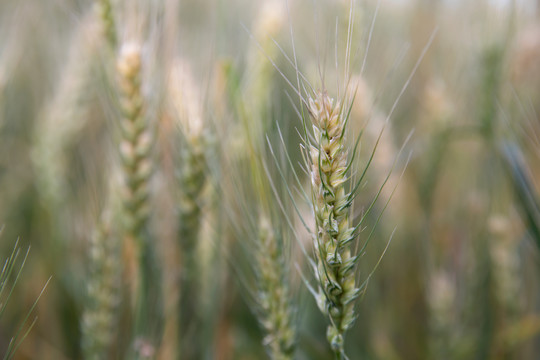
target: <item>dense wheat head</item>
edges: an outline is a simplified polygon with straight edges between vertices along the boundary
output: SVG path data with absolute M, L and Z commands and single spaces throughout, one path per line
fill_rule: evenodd
M 286 273 L 286 266 L 283 253 L 282 245 L 269 220 L 262 215 L 259 224 L 259 246 L 256 253 L 259 274 L 258 281 L 258 299 L 261 309 L 259 319 L 267 332 L 264 341 L 272 360 L 283 360 L 292 359 L 295 346 L 295 333 L 293 312 Z
M 152 123 L 152 116 L 148 113 L 145 98 L 142 92 L 141 79 L 143 73 L 141 47 L 138 43 L 127 43 L 122 46 L 117 63 L 119 94 L 121 138 L 119 148 L 124 183 L 122 194 L 124 229 L 124 242 L 135 245 L 138 271 L 135 299 L 134 351 L 134 358 L 152 358 L 160 342 L 162 314 L 160 259 L 156 255 L 156 241 L 150 226 L 150 180 L 154 171 L 152 155 L 155 139 Z
M 97 226 L 91 243 L 90 250 L 91 273 L 88 282 L 88 303 L 85 310 L 82 324 L 84 357 L 88 360 L 104 358 L 108 354 L 109 348 L 115 337 L 116 312 L 119 302 L 120 276 L 122 264 L 118 261 L 119 249 L 119 244 L 110 232 L 110 225 L 107 220 L 102 219 Z
M 312 198 L 316 223 L 315 248 L 318 263 L 316 276 L 320 286 L 319 291 L 318 304 L 321 310 L 329 316 L 330 320 L 327 336 L 333 350 L 340 358 L 344 358 L 344 334 L 350 327 L 354 319 L 354 300 L 359 296 L 359 291 L 355 284 L 354 270 L 357 258 L 351 256 L 350 246 L 354 231 L 350 224 L 350 195 L 345 187 L 347 168 L 347 149 L 344 135 L 346 120 L 340 103 L 331 98 L 324 92 L 319 92 L 316 97 L 309 99 L 309 110 L 313 125 L 314 141 L 310 151 L 312 166 L 311 170 Z

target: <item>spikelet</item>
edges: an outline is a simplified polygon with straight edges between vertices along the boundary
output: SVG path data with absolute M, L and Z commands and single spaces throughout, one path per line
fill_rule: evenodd
M 327 337 L 334 352 L 339 359 L 346 358 L 344 350 L 344 334 L 351 326 L 354 320 L 354 305 L 360 291 L 355 284 L 355 268 L 357 257 L 351 255 L 350 244 L 354 237 L 349 218 L 350 214 L 350 195 L 345 188 L 348 150 L 346 146 L 344 133 L 346 120 L 340 103 L 329 97 L 326 92 L 318 92 L 316 97 L 309 99 L 309 112 L 311 116 L 315 141 L 311 146 L 310 154 L 311 164 L 311 180 L 313 209 L 316 222 L 315 251 L 317 258 L 317 266 L 316 277 L 319 284 L 318 305 L 322 312 L 328 315 L 330 322 L 327 333 Z

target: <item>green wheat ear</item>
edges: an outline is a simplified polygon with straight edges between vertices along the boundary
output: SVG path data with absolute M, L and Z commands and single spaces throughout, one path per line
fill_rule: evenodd
M 97 21 L 94 14 L 88 14 L 78 27 L 69 45 L 70 49 L 53 97 L 45 106 L 39 117 L 34 136 L 34 144 L 31 154 L 33 165 L 37 175 L 37 185 L 40 196 L 48 207 L 56 211 L 65 204 L 67 196 L 69 168 L 69 161 L 68 150 L 72 148 L 81 135 L 88 119 L 93 70 L 98 60 L 98 49 L 102 46 L 103 42 L 99 35 Z
M 138 276 L 137 280 L 135 320 L 135 358 L 151 358 L 156 351 L 161 335 L 161 276 L 156 253 L 156 248 L 149 233 L 150 211 L 150 180 L 153 173 L 152 152 L 155 138 L 149 117 L 147 113 L 147 104 L 142 92 L 142 62 L 141 45 L 135 42 L 123 44 L 116 65 L 119 89 L 119 104 L 121 112 L 120 126 L 121 132 L 119 151 L 123 181 L 122 202 L 122 214 L 124 222 L 123 233 L 124 241 L 130 242 L 135 245 L 137 256 Z
M 200 358 L 204 356 L 206 346 L 201 340 L 205 325 L 202 320 L 202 298 L 201 281 L 205 266 L 200 255 L 201 243 L 203 239 L 201 232 L 204 219 L 208 212 L 205 203 L 208 199 L 207 193 L 209 180 L 208 175 L 208 149 L 210 144 L 204 108 L 200 100 L 200 89 L 187 62 L 177 57 L 171 70 L 168 97 L 171 113 L 177 121 L 178 131 L 175 137 L 178 143 L 175 159 L 176 185 L 178 192 L 177 202 L 178 218 L 178 239 L 179 257 L 181 268 L 178 286 L 180 293 L 177 306 L 177 334 L 176 351 L 178 357 L 195 358 Z
M 373 198 L 358 220 L 352 220 L 353 204 L 365 179 L 384 131 L 383 127 L 363 168 L 357 169 L 356 157 L 363 131 L 359 133 L 354 142 L 347 139 L 349 134 L 348 125 L 354 101 L 359 87 L 352 85 L 349 71 L 353 10 L 351 6 L 347 39 L 345 83 L 343 94 L 338 100 L 333 99 L 327 92 L 322 78 L 323 90 L 316 91 L 299 70 L 296 55 L 291 59 L 286 56 L 296 72 L 296 86 L 278 69 L 281 75 L 298 96 L 302 106 L 297 110 L 302 122 L 300 149 L 302 153 L 304 169 L 311 181 L 311 194 L 306 194 L 291 158 L 285 149 L 284 154 L 294 177 L 295 186 L 289 186 L 277 156 L 269 142 L 271 152 L 296 212 L 313 241 L 314 256 L 309 256 L 301 243 L 300 247 L 307 257 L 317 282 L 317 291 L 303 275 L 304 282 L 316 300 L 321 312 L 328 317 L 327 339 L 337 360 L 348 359 L 345 350 L 345 335 L 356 319 L 355 306 L 359 297 L 365 290 L 369 281 L 389 246 L 392 234 L 381 256 L 365 280 L 359 282 L 356 275 L 359 258 L 363 255 L 374 234 L 376 228 L 396 189 L 396 184 L 381 208 L 366 238 L 359 240 L 359 235 L 369 214 L 374 210 L 374 206 L 393 173 L 398 160 L 412 133 L 411 132 L 396 156 L 392 167 Z M 434 31 L 391 108 L 386 121 L 390 119 L 401 97 L 436 35 Z M 292 194 L 297 194 L 310 205 L 315 225 L 310 227 L 296 204 L 297 195 Z M 287 147 L 281 135 L 283 149 Z
M 312 201 L 316 224 L 316 232 L 315 251 L 317 259 L 316 277 L 319 283 L 318 304 L 321 310 L 328 315 L 331 323 L 328 328 L 327 337 L 335 353 L 344 354 L 344 334 L 351 326 L 354 320 L 354 304 L 360 293 L 360 289 L 356 287 L 354 270 L 359 257 L 351 255 L 350 245 L 354 238 L 355 231 L 350 222 L 350 208 L 352 195 L 346 189 L 348 159 L 347 158 L 348 150 L 345 144 L 345 132 L 346 118 L 343 114 L 340 104 L 323 92 L 319 92 L 316 97 L 309 99 L 309 110 L 313 124 L 314 140 L 310 150 L 311 160 Z
M 377 216 L 376 221 L 368 236 L 360 245 L 358 235 L 393 172 L 393 166 L 360 219 L 356 221 L 351 220 L 353 203 L 372 163 L 382 132 L 371 152 L 359 176 L 355 176 L 354 166 L 362 131 L 355 140 L 353 147 L 347 138 L 347 126 L 355 95 L 344 96 L 340 102 L 330 97 L 326 91 L 320 91 L 302 100 L 307 108 L 310 119 L 302 118 L 304 131 L 302 147 L 305 170 L 309 174 L 311 182 L 311 195 L 301 191 L 302 199 L 310 204 L 316 227 L 311 228 L 298 207 L 290 185 L 287 185 L 283 169 L 279 165 L 279 161 L 270 143 L 270 149 L 296 213 L 313 239 L 314 254 L 310 257 L 300 244 L 313 270 L 317 286 L 317 290 L 303 277 L 307 287 L 315 298 L 321 312 L 327 316 L 330 323 L 327 330 L 327 338 L 336 359 L 349 359 L 345 353 L 345 334 L 352 326 L 356 318 L 355 307 L 358 298 L 366 289 L 369 279 L 378 266 L 390 242 L 367 278 L 360 283 L 356 275 L 358 260 L 364 253 L 367 246 L 373 237 L 374 231 L 393 194 L 395 187 Z M 293 173 L 297 188 L 302 190 L 302 183 L 294 170 L 294 166 L 289 154 L 285 151 L 286 160 Z M 286 148 L 282 135 L 281 145 Z
M 120 287 L 122 263 L 118 261 L 120 252 L 120 243 L 116 234 L 112 234 L 110 221 L 104 214 L 95 229 L 90 246 L 90 257 L 91 273 L 88 282 L 88 300 L 82 323 L 83 343 L 83 351 L 87 360 L 106 358 L 115 333 L 116 313 L 120 298 Z
M 111 0 L 96 0 L 95 7 L 101 21 L 102 29 L 104 35 L 107 40 L 108 44 L 111 49 L 115 49 L 118 43 L 118 39 L 115 18 L 113 8 Z
M 255 256 L 257 265 L 256 269 L 257 275 L 257 301 L 260 308 L 259 314 L 259 320 L 266 331 L 266 335 L 263 342 L 267 349 L 272 360 L 288 360 L 293 358 L 295 347 L 295 340 L 294 311 L 291 304 L 291 300 L 287 277 L 282 235 L 277 234 L 270 220 L 261 214 L 259 221 L 259 240 L 256 244 Z

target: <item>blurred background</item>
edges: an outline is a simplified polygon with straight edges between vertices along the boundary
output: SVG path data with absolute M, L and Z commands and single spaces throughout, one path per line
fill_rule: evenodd
M 149 358 L 174 359 L 178 336 L 175 323 L 178 298 L 194 298 L 182 305 L 197 314 L 200 326 L 186 335 L 183 346 L 201 348 L 185 359 L 265 359 L 265 326 L 260 317 L 260 271 L 252 267 L 261 252 L 257 238 L 261 227 L 261 213 L 268 214 L 273 232 L 279 233 L 283 278 L 289 289 L 296 359 L 333 359 L 325 337 L 327 322 L 301 278 L 315 283 L 302 246 L 311 254 L 311 240 L 298 215 L 310 228 L 314 220 L 298 189 L 309 192 L 310 180 L 301 168 L 301 122 L 295 66 L 315 90 L 325 88 L 332 97 L 342 97 L 348 79 L 356 94 L 349 124 L 351 144 L 363 128 L 357 171 L 365 167 L 376 142 L 378 146 L 354 206 L 354 216 L 361 216 L 377 197 L 360 237 L 374 236 L 359 262 L 358 281 L 370 280 L 357 306 L 357 320 L 345 339 L 350 359 L 537 359 L 540 349 L 540 208 L 538 204 L 540 161 L 540 2 L 533 0 L 394 0 L 318 1 L 228 0 L 180 1 L 1 0 L 0 5 L 0 226 L 0 259 L 8 259 L 18 238 L 21 251 L 16 271 L 28 247 L 32 247 L 13 291 L 0 318 L 0 353 L 7 353 L 11 337 L 21 338 L 37 316 L 35 324 L 14 355 L 14 359 L 85 359 L 86 318 L 95 280 L 107 273 L 92 270 L 96 260 L 114 253 L 105 266 L 115 279 L 114 318 L 109 319 L 105 354 L 94 358 L 130 358 L 132 320 L 130 314 L 137 275 L 134 245 L 114 239 L 118 217 L 110 216 L 111 236 L 100 251 L 95 250 L 103 213 L 117 213 L 115 184 L 122 178 L 118 145 L 122 137 L 114 63 L 127 42 L 139 44 L 142 64 L 140 79 L 146 117 L 154 139 L 150 161 L 147 237 L 160 273 L 150 280 L 160 285 L 158 341 L 150 346 Z M 192 263 L 197 276 L 185 292 L 181 285 Z M 26 322 L 28 314 L 50 276 L 51 280 Z M 369 276 L 391 238 L 391 242 L 377 270 Z M 14 284 L 16 270 L 4 281 Z

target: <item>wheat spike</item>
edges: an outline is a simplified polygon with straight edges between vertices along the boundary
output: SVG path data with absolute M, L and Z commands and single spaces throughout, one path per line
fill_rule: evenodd
M 150 203 L 149 199 L 150 189 L 150 179 L 153 171 L 151 155 L 154 139 L 149 120 L 145 112 L 145 101 L 141 89 L 142 61 L 140 44 L 134 43 L 127 43 L 122 48 L 117 63 L 119 90 L 119 99 L 122 115 L 120 123 L 121 131 L 121 139 L 119 147 L 124 182 L 122 195 L 124 227 L 124 241 L 133 242 L 137 251 L 138 283 L 136 294 L 135 327 L 135 340 L 134 345 L 137 358 L 153 358 L 161 333 L 161 275 L 155 253 L 155 246 L 148 230 Z
M 111 49 L 115 49 L 117 45 L 117 35 L 116 24 L 112 5 L 111 0 L 95 0 L 97 1 L 96 5 L 97 11 L 101 20 L 103 32 Z
M 310 148 L 311 168 L 312 197 L 316 226 L 315 252 L 317 257 L 317 266 L 316 277 L 319 283 L 318 305 L 323 312 L 329 316 L 330 322 L 327 333 L 327 337 L 337 358 L 345 360 L 344 343 L 344 334 L 351 326 L 354 320 L 354 304 L 360 292 L 355 283 L 355 267 L 357 258 L 351 255 L 350 244 L 353 239 L 354 228 L 350 225 L 350 195 L 345 188 L 348 151 L 345 142 L 345 130 L 346 120 L 340 103 L 329 97 L 326 92 L 319 92 L 316 97 L 309 99 L 309 112 L 311 116 L 315 141 Z
M 259 319 L 266 332 L 264 343 L 268 350 L 271 360 L 285 360 L 292 359 L 295 342 L 295 332 L 293 324 L 293 313 L 291 305 L 288 284 L 286 277 L 283 250 L 269 220 L 265 216 L 261 216 L 259 227 L 259 241 L 256 255 L 258 266 L 258 301 L 261 312 Z
M 121 264 L 118 260 L 119 256 L 119 244 L 111 234 L 110 223 L 104 216 L 97 226 L 91 242 L 90 251 L 91 272 L 88 284 L 88 301 L 82 323 L 84 359 L 90 360 L 106 358 L 115 333 L 116 311 L 119 301 Z
M 140 48 L 134 44 L 124 47 L 117 64 L 117 69 L 119 74 L 120 96 L 120 104 L 122 112 L 121 126 L 122 132 L 122 139 L 119 147 L 124 175 L 125 185 L 123 201 L 125 209 L 126 221 L 126 233 L 134 239 L 140 238 L 140 231 L 148 221 L 148 210 L 149 180 L 152 170 L 152 165 L 150 159 L 150 153 L 152 142 L 152 136 L 144 114 L 144 101 L 141 91 L 141 61 Z

